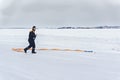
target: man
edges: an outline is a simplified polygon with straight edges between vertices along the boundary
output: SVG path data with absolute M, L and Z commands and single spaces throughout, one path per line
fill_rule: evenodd
M 36 36 L 35 32 L 36 30 L 36 26 L 33 26 L 31 31 L 29 33 L 29 39 L 28 37 L 29 46 L 25 48 L 24 47 L 24 52 L 27 53 L 27 50 L 31 48 L 32 46 L 32 53 L 35 54 L 36 53 L 35 50 L 35 40 Z

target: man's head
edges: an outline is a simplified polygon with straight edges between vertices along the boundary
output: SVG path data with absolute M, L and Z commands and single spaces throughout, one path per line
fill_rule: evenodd
M 33 26 L 32 29 L 34 32 L 36 30 L 36 26 Z

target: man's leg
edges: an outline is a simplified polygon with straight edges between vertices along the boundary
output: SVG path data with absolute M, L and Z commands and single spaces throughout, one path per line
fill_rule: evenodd
M 29 41 L 29 46 L 25 48 L 24 47 L 24 52 L 27 53 L 27 50 L 31 48 L 32 47 L 32 43 Z
M 27 46 L 29 47 L 24 48 L 24 52 L 27 53 L 27 50 L 31 48 L 31 45 Z
M 32 49 L 32 53 L 36 53 L 35 50 L 35 46 L 36 48 L 35 43 L 36 42 L 33 42 Z

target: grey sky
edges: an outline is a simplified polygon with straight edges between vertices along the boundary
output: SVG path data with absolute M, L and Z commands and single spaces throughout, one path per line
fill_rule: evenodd
M 51 27 L 70 26 L 89 26 L 108 25 L 120 25 L 120 0 L 0 0 L 0 27 L 9 27 L 14 26 L 18 27 L 22 26 L 23 27 L 28 27 L 34 25 L 41 27 Z

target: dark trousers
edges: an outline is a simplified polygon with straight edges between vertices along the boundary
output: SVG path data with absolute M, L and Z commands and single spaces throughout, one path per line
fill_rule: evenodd
M 25 48 L 27 50 L 31 48 L 32 48 L 32 53 L 35 52 L 35 46 L 36 48 L 35 43 L 35 41 L 33 40 L 28 40 L 29 44 L 29 46 Z

